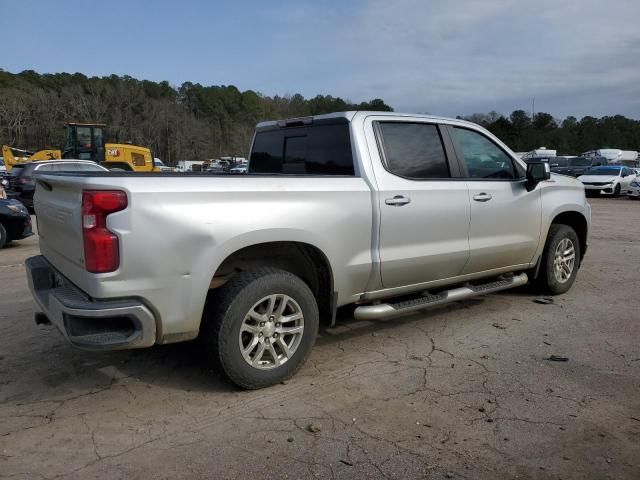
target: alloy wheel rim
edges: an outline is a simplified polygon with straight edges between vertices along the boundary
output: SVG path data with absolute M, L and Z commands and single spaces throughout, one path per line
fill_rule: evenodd
M 296 352 L 300 345 L 304 330 L 304 316 L 298 303 L 292 298 L 284 294 L 272 294 L 263 298 L 253 305 L 244 317 L 239 334 L 239 344 L 241 353 L 246 363 L 255 368 L 265 370 L 276 368 L 287 362 Z
M 567 238 L 563 238 L 559 243 L 556 248 L 554 256 L 554 274 L 555 278 L 559 283 L 564 284 L 571 278 L 575 265 L 575 248 L 573 242 Z

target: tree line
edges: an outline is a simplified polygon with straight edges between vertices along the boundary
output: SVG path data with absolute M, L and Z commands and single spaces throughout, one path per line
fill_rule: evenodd
M 543 112 L 536 113 L 533 117 L 523 110 L 515 110 L 508 117 L 493 111 L 487 114 L 478 113 L 465 117 L 459 117 L 479 124 L 486 128 L 507 144 L 513 151 L 528 151 L 541 147 L 556 149 L 559 155 L 579 154 L 589 150 L 601 148 L 616 148 L 624 150 L 640 150 L 640 121 L 620 115 L 600 117 L 586 116 L 579 120 L 573 116 L 569 116 L 562 120 L 555 119 L 551 114 Z
M 124 76 L 88 77 L 80 73 L 42 74 L 29 70 L 14 74 L 0 69 L 0 143 L 31 150 L 62 146 L 62 125 L 68 121 L 109 124 L 110 141 L 128 142 L 150 147 L 156 156 L 171 164 L 178 160 L 199 160 L 227 155 L 246 155 L 254 128 L 258 121 L 320 114 L 348 110 L 394 111 L 381 98 L 356 104 L 341 98 L 323 94 L 308 99 L 299 94 L 267 96 L 252 90 L 241 91 L 234 86 L 207 86 L 186 82 L 176 88 L 167 82 L 156 82 Z M 640 149 L 640 121 L 618 115 L 599 118 L 586 116 L 579 120 L 572 115 L 560 121 L 548 113 L 539 112 L 532 117 L 524 110 L 516 110 L 507 116 L 494 112 L 473 114 L 464 118 L 484 126 L 516 151 L 527 151 L 543 146 L 555 149 L 561 154 L 575 154 L 598 148 Z
M 178 160 L 200 160 L 228 155 L 246 155 L 255 126 L 259 121 L 313 115 L 348 110 L 393 111 L 381 98 L 356 104 L 347 100 L 329 95 L 319 95 L 308 99 L 299 94 L 269 97 L 252 90 L 241 91 L 234 86 L 205 86 L 188 82 L 174 88 L 167 82 L 140 80 L 127 76 L 88 77 L 80 73 L 42 74 L 29 70 L 16 74 L 0 70 L 0 143 L 30 150 L 63 146 L 62 129 L 65 122 L 106 123 L 109 127 L 110 141 L 128 142 L 150 148 L 156 156 L 171 164 Z

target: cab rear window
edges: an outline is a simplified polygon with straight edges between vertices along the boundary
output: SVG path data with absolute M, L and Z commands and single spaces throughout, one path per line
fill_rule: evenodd
M 282 128 L 257 132 L 254 141 L 249 164 L 249 173 L 266 174 L 309 175 L 354 175 L 355 171 L 348 123 L 328 125 L 314 125 L 299 127 Z

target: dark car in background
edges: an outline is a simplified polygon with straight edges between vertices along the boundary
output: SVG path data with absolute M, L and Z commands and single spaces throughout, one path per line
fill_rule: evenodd
M 67 172 L 89 172 L 108 171 L 107 169 L 91 161 L 79 160 L 50 160 L 46 161 L 33 162 L 15 165 L 7 178 L 8 183 L 5 187 L 8 198 L 18 200 L 28 208 L 33 213 L 33 197 L 35 190 L 35 177 L 38 173 Z
M 590 168 L 595 166 L 606 165 L 608 161 L 603 157 L 595 157 L 591 158 L 583 157 L 548 157 L 550 158 L 537 159 L 538 161 L 543 160 L 549 163 L 552 172 L 569 176 L 576 177 L 582 175 Z
M 16 200 L 0 199 L 0 249 L 13 240 L 19 240 L 33 235 L 31 227 L 31 218 L 27 209 L 23 204 Z

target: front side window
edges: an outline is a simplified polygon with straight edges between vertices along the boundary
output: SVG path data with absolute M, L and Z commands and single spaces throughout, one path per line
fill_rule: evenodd
M 420 180 L 425 179 L 439 179 L 450 178 L 450 173 L 443 145 L 436 125 L 421 123 L 395 122 L 378 122 L 386 167 L 389 172 L 404 178 Z
M 514 179 L 516 176 L 512 159 L 499 147 L 486 137 L 477 132 L 467 129 L 458 127 L 454 127 L 455 137 L 460 148 L 470 178 L 487 179 Z

